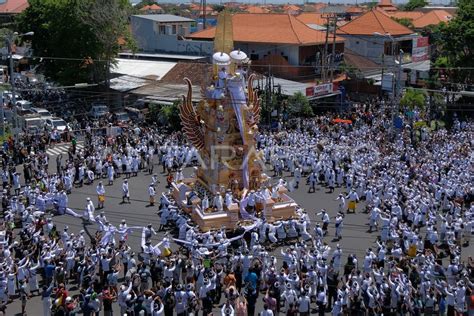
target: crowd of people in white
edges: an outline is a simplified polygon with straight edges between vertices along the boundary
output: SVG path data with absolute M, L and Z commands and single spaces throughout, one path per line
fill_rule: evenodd
M 340 315 L 466 315 L 472 308 L 474 265 L 467 251 L 473 231 L 474 210 L 473 159 L 474 124 L 470 121 L 455 121 L 453 128 L 430 130 L 426 127 L 416 131 L 408 125 L 389 141 L 387 118 L 362 107 L 353 112 L 353 124 L 333 124 L 329 115 L 298 121 L 292 127 L 283 126 L 277 131 L 263 131 L 257 135 L 257 145 L 274 178 L 291 192 L 307 185 L 309 195 L 324 189 L 338 201 L 338 210 L 317 209 L 299 209 L 297 218 L 274 220 L 256 216 L 255 205 L 273 189 L 264 186 L 246 201 L 245 216 L 254 223 L 231 232 L 224 230 L 202 232 L 176 204 L 168 192 L 156 192 L 156 185 L 160 180 L 155 169 L 162 167 L 170 182 L 183 180 L 183 169 L 198 162 L 196 150 L 186 144 L 179 134 L 166 135 L 147 127 L 130 129 L 114 139 L 94 134 L 88 137 L 89 144 L 79 151 L 72 148 L 67 158 L 56 158 L 57 170 L 50 172 L 48 157 L 40 152 L 29 154 L 24 163 L 31 177 L 21 179 L 11 156 L 4 151 L 2 177 L 3 183 L 0 255 L 0 298 L 3 311 L 12 300 L 21 300 L 24 314 L 29 298 L 39 294 L 43 303 L 42 315 L 100 315 L 112 315 L 119 307 L 121 315 L 208 315 L 213 312 L 224 315 L 308 315 L 312 312 Z M 117 227 L 107 220 L 106 187 L 102 182 L 114 185 L 119 178 L 122 183 L 123 203 L 133 203 L 131 190 L 147 190 L 152 207 L 159 194 L 159 227 L 129 227 L 127 216 Z M 366 216 L 368 223 L 365 251 L 344 248 L 344 226 L 351 227 L 350 216 Z M 73 216 L 96 225 L 96 236 L 88 236 L 84 230 L 75 235 L 66 228 L 59 232 L 52 216 Z M 83 212 L 68 207 L 68 195 L 84 184 L 95 185 L 99 204 L 88 198 Z M 128 178 L 138 175 L 139 171 L 146 171 L 151 179 L 148 188 L 129 188 Z M 236 198 L 231 196 L 209 197 L 206 207 L 224 208 Z M 142 233 L 141 249 L 133 249 L 127 239 L 133 231 Z M 157 244 L 151 241 L 160 229 L 168 232 Z M 77 286 L 79 290 L 74 294 L 70 289 Z M 256 302 L 263 298 L 263 308 Z

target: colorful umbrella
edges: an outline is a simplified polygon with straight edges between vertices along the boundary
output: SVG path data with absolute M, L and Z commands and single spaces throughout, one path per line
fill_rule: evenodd
M 352 124 L 352 120 L 343 119 L 339 118 L 334 119 L 332 121 L 333 123 L 337 123 Z

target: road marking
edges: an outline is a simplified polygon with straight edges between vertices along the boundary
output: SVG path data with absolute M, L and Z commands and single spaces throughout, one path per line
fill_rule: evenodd
M 71 143 L 61 143 L 63 144 L 58 144 L 51 148 L 47 148 L 46 153 L 51 156 L 57 156 L 60 154 L 67 154 L 69 149 L 72 145 Z M 78 143 L 76 146 L 76 150 L 79 150 L 84 148 L 84 144 L 82 143 Z

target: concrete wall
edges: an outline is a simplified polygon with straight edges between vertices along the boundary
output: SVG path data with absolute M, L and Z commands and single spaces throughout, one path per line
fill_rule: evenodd
M 190 34 L 189 33 L 191 22 L 172 23 L 162 23 L 134 16 L 132 16 L 131 20 L 132 36 L 136 41 L 140 51 L 149 52 L 166 52 L 175 53 L 192 54 L 196 55 L 212 53 L 212 48 L 208 49 L 213 43 L 204 42 L 206 43 L 198 42 L 192 45 L 178 45 L 179 42 L 177 36 Z M 165 34 L 160 34 L 160 26 L 164 26 Z M 173 29 L 173 25 L 176 26 L 176 34 L 172 34 Z
M 384 42 L 387 40 L 383 37 L 379 36 L 360 36 L 340 35 L 346 39 L 345 43 L 345 47 L 351 50 L 364 57 L 369 59 L 378 64 L 381 64 L 381 57 L 384 52 Z
M 131 18 L 131 23 L 132 35 L 136 42 L 139 50 L 151 52 L 151 51 L 155 51 L 158 47 L 158 41 L 154 29 L 154 21 L 133 16 Z
M 355 52 L 361 56 L 369 59 L 378 64 L 382 64 L 382 55 L 384 52 L 384 43 L 389 43 L 392 41 L 388 38 L 383 36 L 362 36 L 340 35 L 346 39 L 345 47 Z M 408 42 L 408 47 L 404 47 L 405 53 L 405 58 L 410 57 L 407 55 L 411 55 L 411 41 L 419 35 L 407 35 L 402 37 L 394 37 L 395 42 L 398 42 L 395 47 L 395 57 L 398 58 L 398 49 Z M 394 56 L 387 54 L 384 58 L 384 64 L 389 67 L 395 65 Z

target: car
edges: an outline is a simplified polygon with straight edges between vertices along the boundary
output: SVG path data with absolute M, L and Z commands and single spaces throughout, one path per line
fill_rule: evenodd
M 93 119 L 97 119 L 101 118 L 105 116 L 109 113 L 109 108 L 104 104 L 93 104 L 89 113 L 89 117 Z
M 121 123 L 128 123 L 130 121 L 130 117 L 128 113 L 124 111 L 122 111 L 114 113 L 114 117 L 116 122 Z
M 66 129 L 67 128 L 70 132 L 71 130 L 71 129 L 68 123 L 61 118 L 55 117 L 51 117 L 53 118 L 47 118 L 45 121 L 45 125 L 47 129 L 51 131 L 53 130 L 57 130 L 61 132 L 65 131 Z
M 10 91 L 5 91 L 1 94 L 3 94 L 3 102 L 6 103 L 7 103 L 13 99 L 13 93 Z M 21 96 L 19 94 L 15 93 L 15 100 L 21 100 Z
M 30 109 L 32 113 L 39 115 L 42 119 L 50 118 L 54 116 L 47 110 L 43 108 L 32 107 L 31 109 Z
M 16 103 L 17 108 L 21 111 L 27 111 L 31 110 L 32 106 L 32 103 L 30 101 L 24 100 L 18 100 Z

